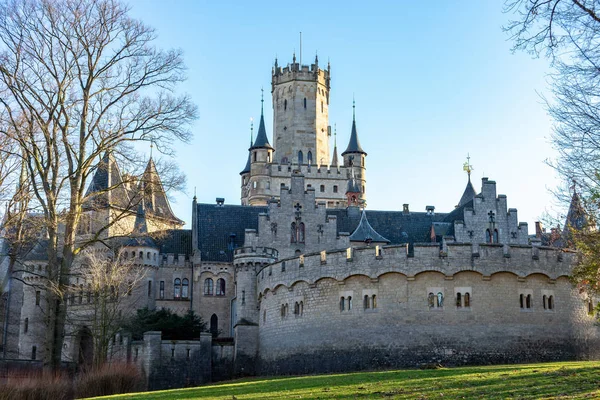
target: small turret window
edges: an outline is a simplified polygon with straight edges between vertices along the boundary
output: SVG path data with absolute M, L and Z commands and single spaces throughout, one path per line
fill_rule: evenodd
M 305 97 L 303 101 L 304 109 L 308 108 L 307 107 L 307 100 Z
M 253 161 L 256 162 L 257 160 L 257 152 L 255 152 L 257 151 L 253 152 Z
M 285 99 L 284 102 L 284 111 L 288 110 L 287 109 L 287 99 Z
M 309 165 L 312 165 L 313 158 L 312 156 L 312 152 L 310 151 L 308 151 L 307 156 L 307 160 Z
M 298 151 L 298 164 L 303 164 L 303 155 L 302 151 Z

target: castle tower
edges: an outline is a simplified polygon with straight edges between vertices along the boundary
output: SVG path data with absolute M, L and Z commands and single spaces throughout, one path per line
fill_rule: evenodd
M 271 164 L 274 150 L 270 144 L 267 137 L 264 119 L 264 108 L 263 110 L 264 99 L 261 98 L 261 115 L 258 132 L 255 142 L 250 148 L 250 174 L 247 185 L 248 205 L 256 206 L 259 205 L 266 205 L 271 196 L 271 179 L 268 166 Z
M 330 82 L 330 66 L 325 70 L 320 69 L 318 63 L 318 56 L 310 67 L 298 64 L 294 53 L 293 63 L 284 68 L 279 67 L 276 59 L 272 75 L 272 86 L 274 145 L 276 152 L 276 162 L 283 164 L 292 163 L 302 165 L 329 165 L 329 136 L 328 117 Z
M 344 161 L 344 167 L 348 168 L 349 172 L 348 180 L 350 180 L 348 185 L 349 191 L 351 185 L 355 186 L 351 189 L 359 190 L 360 194 L 358 198 L 359 203 L 364 206 L 366 199 L 366 159 L 367 153 L 362 148 L 359 140 L 356 126 L 355 109 L 355 104 L 353 100 L 353 118 L 351 134 L 348 146 L 342 154 Z

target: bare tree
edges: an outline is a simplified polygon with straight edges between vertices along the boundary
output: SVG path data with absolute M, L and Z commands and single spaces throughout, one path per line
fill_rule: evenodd
M 514 50 L 526 51 L 536 56 L 547 56 L 553 68 L 550 81 L 553 97 L 546 100 L 548 112 L 555 121 L 551 140 L 558 153 L 558 158 L 549 161 L 565 182 L 556 192 L 565 205 L 570 203 L 570 217 L 575 223 L 568 221 L 561 239 L 579 249 L 579 260 L 574 269 L 572 278 L 583 289 L 592 293 L 600 293 L 599 275 L 600 237 L 596 228 L 600 207 L 600 0 L 507 0 L 505 4 L 507 12 L 517 16 L 505 28 L 514 41 Z
M 137 310 L 147 305 L 147 298 L 146 287 L 142 284 L 151 271 L 153 267 L 139 263 L 134 257 L 126 257 L 128 251 L 122 248 L 115 253 L 113 249 L 86 249 L 72 269 L 72 279 L 65 295 L 68 299 L 69 309 L 67 320 L 67 324 L 72 327 L 71 335 L 81 333 L 82 326 L 88 328 L 93 342 L 93 358 L 92 362 L 94 367 L 100 367 L 107 359 L 111 342 L 122 327 L 125 320 Z M 82 355 L 81 349 L 77 349 L 78 354 Z M 76 283 L 75 276 L 81 283 Z
M 128 7 L 116 0 L 1 0 L 0 8 L 0 132 L 16 144 L 17 151 L 1 149 L 12 157 L 20 157 L 24 160 L 32 192 L 31 206 L 42 213 L 48 242 L 48 280 L 54 289 L 48 293 L 47 310 L 48 323 L 44 349 L 44 366 L 55 370 L 60 363 L 66 318 L 64 295 L 67 291 L 73 261 L 82 247 L 76 240 L 76 230 L 81 218 L 83 204 L 95 199 L 86 196 L 86 188 L 100 158 L 106 153 L 120 154 L 123 159 L 135 161 L 132 143 L 139 140 L 153 141 L 162 153 L 173 154 L 173 145 L 177 140 L 186 141 L 190 139 L 189 124 L 196 116 L 196 110 L 187 96 L 177 96 L 174 91 L 185 78 L 181 52 L 177 50 L 162 51 L 151 45 L 156 36 L 154 30 L 128 16 Z

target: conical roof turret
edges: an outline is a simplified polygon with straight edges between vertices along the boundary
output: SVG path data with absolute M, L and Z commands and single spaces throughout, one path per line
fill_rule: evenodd
M 360 221 L 357 227 L 354 231 L 349 237 L 351 242 L 364 242 L 369 243 L 373 242 L 378 243 L 385 243 L 389 244 L 391 242 L 382 236 L 372 228 L 367 218 L 365 210 L 363 209 Z
M 588 223 L 588 219 L 584 209 L 581 203 L 580 197 L 575 188 L 574 190 L 569 209 L 567 215 L 564 228 L 563 233 L 568 236 L 570 235 L 570 229 L 582 230 L 586 227 Z
M 138 246 L 149 247 L 157 247 L 156 242 L 148 235 L 148 231 L 145 211 L 143 203 L 139 203 L 134 224 L 134 228 L 130 236 L 130 239 L 127 241 L 126 246 L 134 247 Z
M 251 147 L 251 149 L 257 149 L 262 148 L 269 149 L 273 149 L 269 142 L 267 137 L 264 119 L 264 112 L 263 108 L 264 98 L 261 98 L 261 116 L 260 120 L 258 133 L 256 139 L 254 143 Z
M 339 165 L 338 157 L 337 144 L 337 131 L 335 125 L 334 128 L 334 146 L 332 159 L 331 166 L 334 167 L 338 167 Z
M 367 155 L 367 154 L 362 148 L 359 141 L 357 132 L 355 116 L 355 104 L 353 104 L 353 120 L 351 134 L 349 143 L 347 148 L 342 154 L 343 157 L 345 154 L 356 153 Z

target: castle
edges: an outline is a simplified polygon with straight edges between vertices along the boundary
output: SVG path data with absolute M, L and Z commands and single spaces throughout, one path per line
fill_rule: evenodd
M 202 335 L 200 342 L 171 343 L 160 340 L 160 333 L 149 333 L 141 343 L 122 338 L 113 340 L 114 357 L 138 363 L 148 370 L 184 362 L 202 364 L 203 371 L 219 370 L 221 364 L 228 364 L 226 375 L 308 373 L 419 365 L 425 363 L 506 363 L 539 360 L 565 360 L 600 356 L 600 334 L 594 313 L 595 300 L 579 292 L 568 279 L 576 253 L 542 243 L 548 238 L 538 228 L 535 235 L 529 235 L 527 223 L 519 222 L 516 208 L 509 208 L 506 195 L 497 194 L 495 182 L 484 177 L 478 193 L 469 178 L 465 189 L 456 188 L 457 208 L 442 213 L 429 206 L 423 211 L 413 211 L 406 203 L 400 211 L 367 211 L 366 154 L 360 144 L 355 114 L 347 147 L 338 160 L 337 142 L 330 151 L 331 131 L 328 119 L 331 69 L 321 69 L 317 58 L 312 66 L 299 65 L 295 59 L 283 69 L 276 60 L 272 71 L 273 145 L 269 142 L 262 112 L 256 139 L 251 142 L 245 167 L 241 172 L 241 205 L 228 205 L 218 197 L 215 204 L 200 204 L 193 198 L 191 230 L 181 229 L 183 223 L 172 212 L 152 159 L 139 185 L 123 184 L 88 207 L 79 231 L 82 237 L 96 232 L 120 210 L 127 215 L 105 233 L 109 236 L 132 236 L 110 242 L 128 259 L 149 269 L 136 291 L 134 307 L 168 308 L 180 313 L 193 310 L 207 321 L 212 335 Z M 4 347 L 13 358 L 32 359 L 41 358 L 43 331 L 40 289 L 20 283 L 43 278 L 45 255 L 42 239 L 23 258 L 28 267 L 11 287 L 10 309 L 14 320 L 5 316 Z M 64 359 L 82 362 L 90 352 L 89 327 L 73 324 L 65 341 Z M 124 181 L 114 158 L 105 156 L 88 190 L 106 189 Z M 70 312 L 75 313 L 92 301 L 86 294 L 86 281 L 81 279 L 80 290 L 67 296 Z M 582 218 L 575 195 L 566 225 L 577 226 Z

